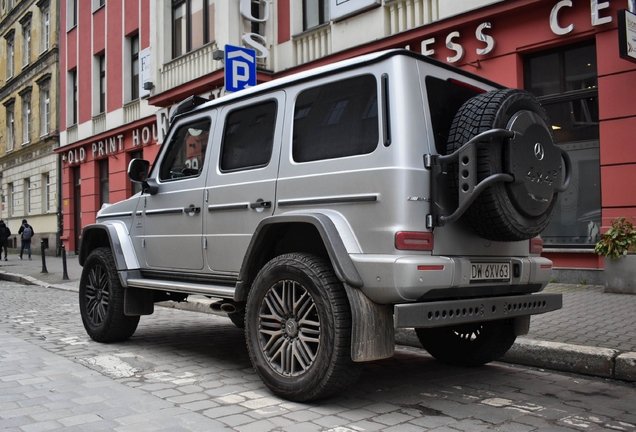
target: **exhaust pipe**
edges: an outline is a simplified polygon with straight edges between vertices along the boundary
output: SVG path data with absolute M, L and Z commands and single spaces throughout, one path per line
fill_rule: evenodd
M 231 314 L 233 313 L 242 312 L 246 306 L 242 303 L 238 303 L 231 300 L 222 300 L 211 304 L 210 307 L 214 313 L 220 313 Z

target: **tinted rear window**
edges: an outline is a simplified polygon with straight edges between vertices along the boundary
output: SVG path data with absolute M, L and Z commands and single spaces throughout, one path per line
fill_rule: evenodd
M 305 162 L 372 153 L 378 145 L 379 137 L 377 96 L 377 83 L 375 77 L 371 75 L 357 77 L 327 84 L 306 90 L 300 93 L 296 101 L 294 116 L 293 139 L 293 159 L 297 162 Z
M 471 98 L 481 93 L 473 89 L 456 84 L 449 81 L 429 76 L 426 76 L 426 84 L 430 113 L 435 141 L 436 152 L 441 155 L 446 154 L 446 147 L 450 128 L 455 115 L 464 103 Z

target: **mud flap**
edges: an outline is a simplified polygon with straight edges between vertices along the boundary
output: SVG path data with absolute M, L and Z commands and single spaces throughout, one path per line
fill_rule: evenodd
M 393 306 L 376 304 L 370 300 L 359 290 L 344 283 L 345 290 L 350 303 L 352 320 L 351 353 L 351 357 L 354 362 L 365 362 L 392 357 L 395 349 L 395 334 L 393 318 Z
M 520 336 L 525 335 L 529 333 L 530 325 L 530 320 L 531 316 L 529 315 L 524 316 L 514 317 L 515 336 Z
M 124 290 L 124 314 L 127 316 L 152 315 L 154 311 L 154 290 L 145 289 L 131 288 L 129 287 Z

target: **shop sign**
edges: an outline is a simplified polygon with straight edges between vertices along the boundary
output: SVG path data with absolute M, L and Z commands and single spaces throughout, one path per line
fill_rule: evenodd
M 270 2 L 266 0 L 240 0 L 239 10 L 242 17 L 252 23 L 263 24 L 267 22 L 269 18 Z M 265 37 L 257 33 L 248 32 L 243 34 L 242 40 L 245 45 L 255 50 L 257 53 L 256 57 L 263 60 L 269 56 L 268 43 Z M 263 17 L 261 18 L 255 17 L 252 13 L 252 4 L 253 2 L 258 4 L 263 7 Z
M 124 144 L 125 134 L 117 134 L 84 146 L 74 148 L 63 154 L 66 158 L 67 164 L 77 164 L 85 162 L 89 151 L 93 159 L 112 154 L 118 153 L 124 150 Z M 157 131 L 156 124 L 152 124 L 151 126 L 147 126 L 130 131 L 128 138 L 132 144 L 132 148 L 148 144 L 152 141 L 157 139 Z
M 334 21 L 338 21 L 357 14 L 374 7 L 380 6 L 381 2 L 380 0 L 330 0 L 329 9 L 329 18 Z
M 560 12 L 565 8 L 573 7 L 573 0 L 561 0 L 556 3 L 551 11 L 549 19 L 549 24 L 553 33 L 557 35 L 565 35 L 574 31 L 574 24 L 570 24 L 563 26 L 559 19 Z M 612 22 L 612 17 L 604 14 L 610 6 L 610 1 L 590 0 L 590 6 L 591 22 L 592 26 L 597 26 L 607 24 Z M 475 38 L 486 45 L 476 49 L 476 54 L 480 56 L 486 55 L 493 51 L 495 44 L 495 39 L 485 31 L 492 28 L 491 22 L 483 22 L 475 29 Z M 445 39 L 445 46 L 455 54 L 446 58 L 447 63 L 455 63 L 461 60 L 464 56 L 465 52 L 461 42 L 461 36 L 459 31 L 450 31 Z M 421 41 L 421 51 L 423 55 L 431 56 L 435 53 L 435 49 L 431 47 L 436 43 L 436 38 L 431 38 Z M 632 56 L 636 55 L 634 51 L 636 47 L 632 38 Z
M 636 14 L 626 10 L 620 10 L 618 13 L 619 50 L 621 59 L 622 58 L 636 63 Z

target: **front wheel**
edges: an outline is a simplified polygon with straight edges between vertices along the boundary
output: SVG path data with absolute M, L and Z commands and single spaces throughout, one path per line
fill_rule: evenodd
M 106 247 L 96 248 L 91 252 L 84 265 L 80 281 L 79 292 L 79 303 L 82 320 L 88 335 L 94 340 L 100 342 L 110 342 L 126 340 L 133 335 L 139 322 L 139 316 L 125 316 L 124 311 L 124 289 L 121 285 L 117 272 L 111 250 Z
M 258 374 L 271 391 L 277 395 L 293 401 L 308 401 L 326 397 L 344 388 L 357 379 L 361 367 L 351 360 L 351 313 L 347 297 L 342 285 L 335 275 L 328 261 L 316 255 L 293 253 L 276 257 L 264 266 L 257 276 L 248 297 L 246 308 L 246 340 L 251 361 Z
M 421 328 L 415 329 L 417 336 L 424 348 L 437 360 L 448 364 L 462 366 L 479 366 L 495 360 L 504 355 L 513 344 L 516 338 L 514 327 L 514 320 L 509 319 L 470 324 L 464 324 L 455 326 L 426 329 Z

